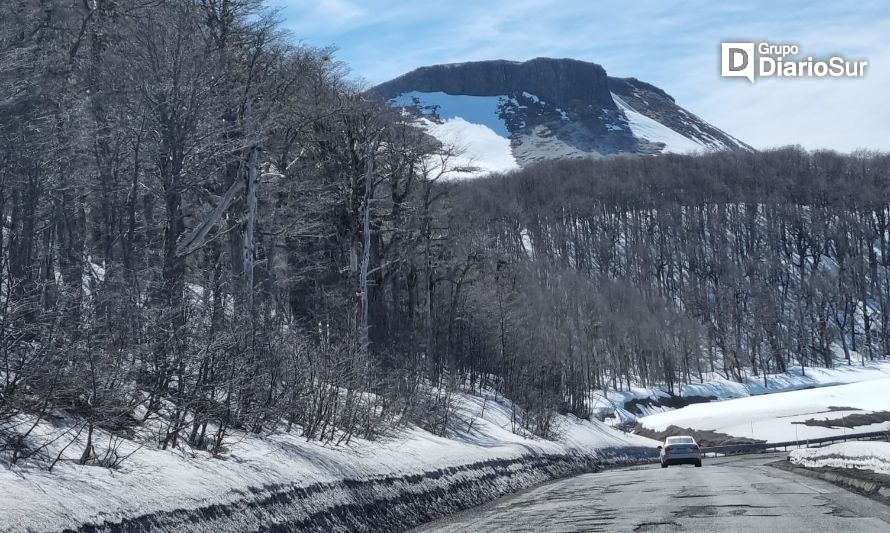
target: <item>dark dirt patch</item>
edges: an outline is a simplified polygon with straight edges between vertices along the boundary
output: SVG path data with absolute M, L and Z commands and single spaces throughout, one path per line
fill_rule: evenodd
M 636 434 L 661 441 L 670 436 L 692 436 L 700 446 L 706 447 L 730 445 L 745 444 L 754 444 L 767 442 L 763 440 L 735 437 L 710 430 L 698 430 L 672 425 L 662 431 L 657 431 L 646 428 L 640 424 L 636 424 L 634 431 Z
M 809 419 L 802 422 L 792 422 L 792 424 L 800 424 L 808 426 L 816 426 L 830 428 L 837 428 L 844 427 L 851 428 L 879 423 L 890 421 L 890 411 L 880 411 L 868 413 L 854 413 L 841 418 L 827 419 Z M 843 410 L 839 408 L 835 410 Z
M 842 411 L 860 411 L 861 409 L 854 408 L 850 407 L 838 406 L 830 406 L 824 411 L 820 411 L 808 414 L 821 414 Z M 799 414 L 792 414 L 790 415 L 784 415 L 776 418 L 788 418 L 800 416 Z M 800 421 L 795 423 L 801 423 Z
M 667 407 L 677 409 L 690 405 L 700 403 L 706 403 L 717 400 L 717 396 L 674 396 L 673 395 L 654 399 L 650 398 L 634 399 L 625 402 L 624 409 L 637 415 L 642 415 L 643 413 L 639 406 L 654 407 Z

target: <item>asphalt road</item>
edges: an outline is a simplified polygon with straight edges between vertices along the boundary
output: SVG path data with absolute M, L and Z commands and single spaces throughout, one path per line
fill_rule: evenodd
M 830 484 L 766 466 L 768 462 L 784 459 L 783 453 L 704 460 L 704 467 L 674 466 L 664 470 L 655 465 L 611 470 L 564 479 L 497 500 L 487 505 L 432 523 L 417 530 L 425 532 L 536 532 L 540 531 L 667 532 L 681 531 L 700 532 L 790 533 L 795 532 L 890 532 L 890 507 L 852 493 Z

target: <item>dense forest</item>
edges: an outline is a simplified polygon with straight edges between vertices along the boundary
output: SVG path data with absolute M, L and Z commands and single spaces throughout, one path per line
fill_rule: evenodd
M 658 157 L 549 162 L 512 174 L 463 183 L 452 191 L 449 214 L 456 247 L 477 243 L 466 264 L 474 264 L 473 286 L 456 316 L 473 316 L 457 329 L 470 337 L 461 344 L 478 351 L 481 338 L 489 345 L 467 359 L 466 372 L 498 375 L 509 396 L 535 406 L 532 379 L 541 380 L 541 390 L 555 393 L 549 404 L 584 415 L 590 390 L 653 384 L 676 394 L 679 385 L 718 376 L 735 380 L 784 371 L 791 365 L 826 367 L 888 357 L 890 345 L 890 156 L 866 153 L 847 155 L 790 148 L 759 152 L 728 152 L 697 156 L 665 155 Z
M 440 145 L 401 115 L 367 95 L 329 51 L 295 45 L 260 0 L 13 0 L 0 7 L 0 457 L 11 462 L 45 453 L 35 429 L 45 419 L 69 421 L 68 440 L 85 439 L 80 463 L 113 465 L 119 458 L 92 445 L 97 428 L 125 438 L 151 427 L 150 444 L 165 449 L 185 445 L 221 453 L 233 431 L 290 431 L 329 443 L 377 437 L 393 426 L 412 423 L 445 435 L 453 417 L 452 396 L 468 389 L 493 391 L 516 402 L 514 427 L 549 436 L 554 411 L 589 416 L 590 390 L 645 384 L 676 392 L 681 384 L 720 375 L 731 379 L 782 371 L 791 365 L 834 365 L 834 352 L 877 359 L 890 355 L 890 158 L 880 154 L 809 153 L 800 149 L 552 162 L 503 176 L 461 181 L 453 147 Z

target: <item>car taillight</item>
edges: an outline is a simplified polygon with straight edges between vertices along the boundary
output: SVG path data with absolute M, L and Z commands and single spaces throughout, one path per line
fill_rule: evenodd
M 665 452 L 669 452 L 674 448 L 671 446 L 666 446 L 664 449 Z
M 699 450 L 699 446 L 695 444 L 694 443 L 691 447 L 692 449 L 697 451 Z

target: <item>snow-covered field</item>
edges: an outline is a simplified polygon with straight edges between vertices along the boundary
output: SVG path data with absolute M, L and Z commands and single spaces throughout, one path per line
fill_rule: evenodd
M 699 397 L 726 400 L 812 388 L 818 388 L 858 382 L 882 379 L 890 379 L 890 361 L 878 361 L 852 365 L 840 364 L 833 368 L 809 368 L 791 367 L 787 373 L 767 375 L 766 383 L 762 377 L 750 376 L 739 382 L 716 377 L 707 380 L 703 383 L 695 383 L 682 386 L 675 393 L 682 398 Z M 623 391 L 610 390 L 606 392 L 599 391 L 593 395 L 592 404 L 594 410 L 606 411 L 615 415 L 613 423 L 624 422 L 634 422 L 641 417 L 622 408 L 625 403 L 632 400 L 650 400 L 654 402 L 668 398 L 669 394 L 663 389 L 655 387 L 634 387 Z M 637 406 L 643 417 L 674 410 L 672 408 L 659 405 L 648 405 L 644 403 Z
M 464 394 L 458 403 L 463 422 L 446 438 L 433 435 L 418 428 L 406 428 L 387 439 L 370 442 L 354 438 L 349 446 L 324 446 L 287 433 L 264 437 L 249 435 L 236 436 L 228 446 L 229 452 L 222 458 L 214 458 L 201 451 L 164 451 L 149 447 L 142 448 L 116 470 L 92 466 L 79 466 L 70 461 L 60 463 L 53 472 L 26 466 L 0 467 L 0 530 L 17 530 L 26 526 L 34 530 L 55 530 L 81 523 L 115 521 L 154 512 L 197 508 L 239 501 L 253 489 L 276 484 L 303 486 L 346 479 L 365 480 L 377 477 L 406 475 L 493 459 L 510 459 L 537 454 L 579 453 L 589 456 L 600 450 L 629 446 L 656 446 L 652 440 L 621 433 L 603 424 L 565 416 L 559 416 L 559 438 L 554 441 L 516 435 L 510 430 L 511 410 L 508 403 Z
M 809 448 L 792 451 L 789 458 L 793 463 L 810 468 L 824 467 L 851 468 L 871 471 L 879 474 L 890 475 L 890 442 L 864 441 L 866 442 L 850 442 L 840 443 L 820 448 Z
M 661 431 L 672 425 L 699 430 L 711 430 L 737 437 L 758 439 L 773 442 L 800 440 L 840 435 L 847 433 L 890 430 L 890 421 L 852 427 L 845 419 L 854 414 L 865 414 L 881 411 L 890 411 L 890 377 L 853 383 L 740 398 L 722 401 L 690 405 L 680 409 L 654 414 L 640 418 L 639 422 L 646 428 Z M 833 421 L 830 427 L 803 424 L 809 419 Z

